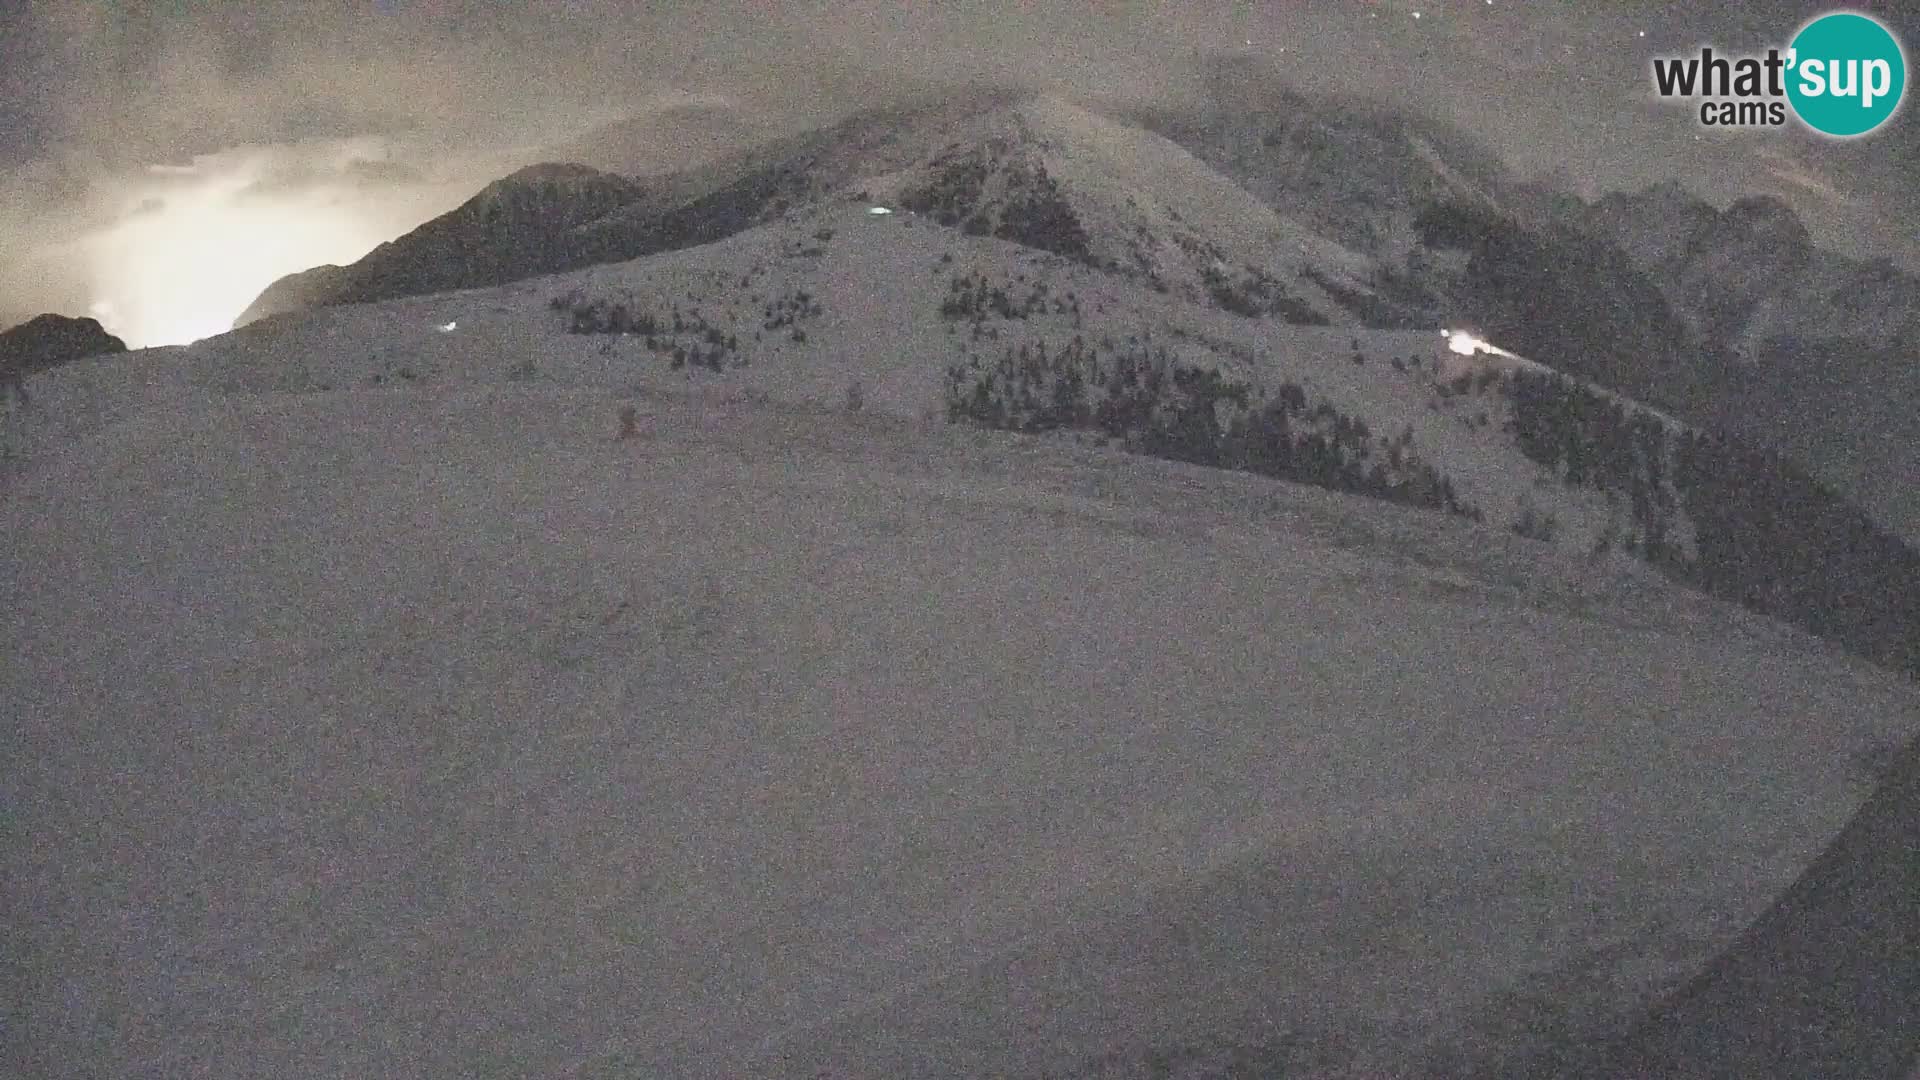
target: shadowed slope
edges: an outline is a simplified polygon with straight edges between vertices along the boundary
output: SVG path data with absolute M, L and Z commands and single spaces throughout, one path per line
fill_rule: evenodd
M 1920 1057 L 1920 742 L 1901 752 L 1883 783 L 1834 842 L 1739 941 L 1624 1039 L 1596 1075 L 1686 1078 L 1823 1077 L 1906 1080 Z

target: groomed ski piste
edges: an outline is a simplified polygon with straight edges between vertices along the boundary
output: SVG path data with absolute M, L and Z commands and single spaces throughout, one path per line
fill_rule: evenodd
M 495 289 L 291 316 L 193 346 L 81 362 L 32 379 L 33 409 L 7 416 L 10 457 L 0 491 L 0 736 L 5 746 L 6 1072 L 24 1076 L 1128 1076 L 1158 1062 L 1312 1076 L 1498 1075 L 1514 1061 L 1607 1034 L 1740 936 L 1840 832 L 1880 776 L 1872 764 L 1920 729 L 1912 685 L 1790 629 L 1680 589 L 1650 572 L 1444 517 L 1268 479 L 946 424 L 932 407 L 939 371 L 910 362 L 942 329 L 836 353 L 821 345 L 855 296 L 831 296 L 813 342 L 718 380 L 666 372 L 563 330 L 548 297 L 639 269 L 612 268 Z M 645 273 L 736 272 L 720 244 Z M 854 379 L 867 380 L 863 411 L 841 401 Z M 1434 440 L 1475 437 L 1436 419 Z M 615 438 L 630 405 L 638 435 Z

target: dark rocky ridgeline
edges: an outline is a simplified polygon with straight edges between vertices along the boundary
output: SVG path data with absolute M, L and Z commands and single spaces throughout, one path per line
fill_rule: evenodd
M 645 188 L 636 182 L 577 165 L 547 164 L 526 167 L 491 185 L 452 213 L 433 220 L 392 244 L 384 245 L 352 267 L 340 303 L 357 303 L 491 285 L 579 266 L 579 256 L 569 241 L 570 230 L 600 218 L 645 195 Z
M 29 375 L 89 356 L 128 351 L 125 342 L 106 332 L 98 321 L 89 317 L 74 318 L 55 314 L 42 314 L 24 323 L 0 333 L 0 373 Z
M 714 190 L 665 209 L 644 202 L 578 228 L 571 239 L 570 247 L 578 265 L 621 261 L 716 242 L 775 217 L 806 199 L 814 186 L 802 166 L 785 162 L 738 177 Z
M 459 207 L 374 250 L 348 267 L 324 266 L 276 281 L 235 320 L 236 327 L 276 314 L 306 308 L 377 301 L 492 285 L 576 268 L 592 261 L 573 231 L 644 197 L 648 189 L 634 181 L 573 164 L 543 164 L 526 167 L 488 186 Z
M 1204 59 L 1204 74 L 1193 104 L 1179 107 L 1139 106 L 1122 109 L 1121 116 L 1174 142 L 1269 206 L 1352 251 L 1379 258 L 1392 248 L 1397 229 L 1421 202 L 1461 192 L 1461 183 L 1499 203 L 1510 182 L 1499 156 L 1463 130 L 1417 113 L 1400 113 L 1374 102 L 1300 90 L 1287 73 L 1253 58 L 1219 55 Z
M 707 244 L 777 218 L 794 207 L 810 204 L 857 177 L 906 165 L 918 156 L 918 142 L 927 128 L 1009 103 L 1015 95 L 1005 91 L 942 93 L 863 111 L 828 126 L 771 141 L 699 166 L 639 181 L 572 164 L 537 164 L 496 182 L 460 207 L 375 250 L 352 266 L 319 268 L 276 281 L 236 321 L 236 327 L 280 312 L 488 286 Z
M 1785 201 L 1769 194 L 1740 197 L 1721 211 L 1670 180 L 1636 193 L 1611 193 L 1591 204 L 1576 202 L 1554 218 L 1619 246 L 1657 283 L 1679 312 L 1711 339 L 1761 341 L 1787 331 L 1811 341 L 1855 337 L 1867 326 L 1872 347 L 1886 347 L 1920 321 L 1920 279 L 1884 257 L 1856 259 L 1825 248 Z
M 338 298 L 350 292 L 353 275 L 349 268 L 333 264 L 325 264 L 278 278 L 268 286 L 232 324 L 236 329 L 275 315 L 333 305 L 341 302 Z
M 1795 213 L 1780 199 L 1771 195 L 1739 198 L 1687 242 L 1694 256 L 1684 266 L 1648 270 L 1650 276 L 1683 314 L 1690 316 L 1706 340 L 1735 340 L 1745 331 L 1759 309 L 1783 283 L 1798 283 L 1816 255 L 1813 239 Z

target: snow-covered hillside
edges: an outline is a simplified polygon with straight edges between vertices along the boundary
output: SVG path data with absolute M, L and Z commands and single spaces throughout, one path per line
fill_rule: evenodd
M 1254 293 L 1242 302 L 1300 321 L 1326 322 L 1339 308 L 1315 282 L 1323 278 L 1364 294 L 1369 262 L 1272 208 L 1180 147 L 1139 125 L 1062 98 L 989 88 L 863 111 L 820 129 L 778 139 L 697 167 L 632 185 L 595 173 L 589 195 L 539 190 L 538 232 L 519 239 L 528 251 L 493 251 L 487 242 L 510 249 L 516 237 L 476 236 L 484 199 L 437 220 L 310 290 L 295 276 L 269 290 L 241 321 L 303 307 L 381 299 L 445 288 L 456 279 L 482 286 L 506 279 L 486 272 L 511 254 L 533 273 L 611 262 L 702 244 L 858 193 L 918 209 L 945 224 L 1070 256 L 1196 300 L 1223 293 Z M 499 182 L 514 191 L 527 185 L 518 174 Z M 551 235 L 554 223 L 565 223 L 564 235 Z
M 1360 114 L 1206 133 L 1164 118 L 1159 130 L 1054 98 L 986 92 L 873 112 L 643 185 L 564 165 L 521 174 L 352 268 L 288 284 L 325 293 L 343 275 L 407 271 L 388 295 L 573 265 L 571 272 L 463 291 L 282 313 L 196 345 L 85 359 L 33 374 L 0 418 L 0 739 L 17 753 L 0 776 L 9 984 L 25 988 L 0 1037 L 22 1075 L 1123 1075 L 1154 1060 L 1351 1076 L 1511 1074 L 1530 1055 L 1601 1037 L 1747 926 L 1849 819 L 1887 749 L 1920 732 L 1914 685 L 1858 659 L 1920 671 L 1920 562 L 1807 477 L 1570 374 L 1587 356 L 1451 352 L 1448 297 L 1537 325 L 1535 279 L 1565 251 L 1506 217 L 1482 166 L 1439 132 Z M 1608 312 L 1640 294 L 1600 264 L 1558 279 L 1543 310 Z M 1347 205 L 1280 182 L 1360 159 L 1376 165 Z
M 780 399 L 838 404 L 857 382 L 867 406 L 905 417 L 946 414 L 943 389 L 950 368 L 986 364 L 1036 348 L 1060 354 L 1078 341 L 1092 352 L 1115 356 L 1158 354 L 1257 384 L 1273 395 L 1290 383 L 1300 388 L 1305 413 L 1319 408 L 1363 422 L 1367 456 L 1430 463 L 1450 480 L 1461 504 L 1495 527 L 1549 519 L 1554 538 L 1582 551 L 1639 539 L 1619 497 L 1554 482 L 1551 470 L 1526 459 L 1511 436 L 1513 403 L 1493 386 L 1504 364 L 1455 355 L 1438 331 L 1387 331 L 1245 318 L 1010 241 L 955 232 L 907 212 L 875 217 L 864 200 L 812 208 L 706 247 L 463 295 L 461 301 L 426 299 L 346 309 L 327 319 L 302 314 L 246 328 L 168 360 L 143 353 L 144 393 L 175 384 L 213 388 L 290 389 L 512 380 L 617 387 L 704 383 L 752 388 Z M 103 405 L 54 386 L 42 414 L 18 418 L 15 439 L 71 430 Z M 366 345 L 344 351 L 330 344 L 346 334 Z
M 946 366 L 1077 333 L 1141 341 L 1416 429 L 1413 446 L 1488 505 L 1526 461 L 1459 394 L 1437 401 L 1441 336 L 1293 326 L 1200 308 L 1059 258 L 845 203 L 673 256 L 486 290 L 284 316 L 194 346 L 80 361 L 32 379 L 33 406 L 4 417 L 10 457 L 0 492 L 0 697 L 9 983 L 22 989 L 3 1038 L 18 1075 L 1111 1075 L 1105 1063 L 1192 1055 L 1394 1076 L 1602 1031 L 1724 944 L 1833 836 L 1865 793 L 1871 753 L 1920 730 L 1913 688 L 1792 630 L 1674 587 L 1644 568 L 1434 514 L 1066 439 L 1034 440 L 944 423 Z M 612 313 L 666 321 L 647 334 L 568 333 Z M 1486 1019 L 1519 999 L 1534 1022 L 1490 1033 Z M 994 315 L 996 288 L 1027 317 Z
M 6 696 L 23 767 L 9 776 L 11 925 L 22 929 L 27 1072 L 361 1074 L 487 1071 L 696 1074 L 840 1060 L 860 1076 L 1061 1064 L 1130 1042 L 1279 1041 L 1291 1030 L 1331 1055 L 1428 1030 L 1432 1001 L 1461 1002 L 1605 945 L 1647 960 L 1676 945 L 1699 950 L 1751 913 L 1838 825 L 1860 792 L 1850 756 L 1920 721 L 1910 695 L 1801 641 L 1632 577 L 1567 596 L 1562 566 L 1382 509 L 1247 478 L 748 404 L 641 399 L 645 438 L 614 442 L 614 401 L 589 391 L 415 389 L 248 396 L 103 433 L 10 484 Z M 1606 977 L 1640 989 L 1625 955 Z
M 1081 149 L 1068 186 L 1019 166 L 1059 152 L 1064 136 L 1029 133 L 1020 158 L 996 159 L 984 185 L 966 189 L 969 216 L 992 210 L 979 236 L 909 211 L 874 216 L 860 177 L 836 200 L 800 207 L 713 244 L 463 295 L 460 305 L 417 299 L 345 311 L 330 319 L 289 315 L 204 344 L 193 359 L 140 364 L 150 395 L 197 385 L 298 388 L 466 381 L 618 386 L 714 383 L 752 389 L 781 400 L 839 403 L 857 392 L 865 405 L 902 415 L 1114 439 L 1151 453 L 1254 471 L 1454 512 L 1600 559 L 1627 552 L 1714 592 L 1839 640 L 1894 667 L 1920 663 L 1920 560 L 1834 496 L 1779 462 L 1743 454 L 1616 395 L 1540 367 L 1457 357 L 1438 327 L 1394 331 L 1254 316 L 1256 298 L 1296 302 L 1271 278 L 1215 279 L 1219 294 L 1195 298 L 1072 252 L 1041 251 L 1020 227 L 1001 237 L 1006 221 L 1088 222 L 1118 187 L 1097 151 Z M 111 385 L 6 424 L 8 442 L 29 451 L 36 439 L 83 425 L 133 390 Z M 345 355 L 317 344 L 344 333 L 368 344 Z M 1068 211 L 1033 211 L 1032 198 L 1058 192 Z M 1107 197 L 1091 197 L 1094 174 L 1109 176 Z M 919 177 L 951 175 L 935 156 Z M 1043 126 L 1020 111 L 1016 126 Z
M 1050 96 L 1004 86 L 950 87 L 872 105 L 798 133 L 721 133 L 720 144 L 746 143 L 716 157 L 697 147 L 679 170 L 648 164 L 641 182 L 558 164 L 504 178 L 480 197 L 346 267 L 322 266 L 277 281 L 240 318 L 486 285 L 705 245 L 852 197 L 888 200 L 954 229 L 1059 254 L 1106 274 L 1209 307 L 1279 322 L 1427 331 L 1465 321 L 1535 361 L 1803 462 L 1828 487 L 1913 544 L 1920 510 L 1904 479 L 1920 450 L 1911 419 L 1913 280 L 1890 267 L 1831 258 L 1778 201 L 1745 200 L 1721 213 L 1673 188 L 1587 203 L 1510 177 L 1496 155 L 1446 123 L 1374 104 L 1304 92 L 1249 55 L 1204 60 L 1205 76 L 1189 99 L 1162 107 Z M 624 161 L 635 133 L 618 125 L 554 146 L 560 160 Z M 1566 536 L 1624 542 L 1583 511 Z M 1626 515 L 1641 542 L 1662 529 L 1637 508 Z M 1530 505 L 1518 519 L 1534 526 L 1560 515 Z M 1744 580 L 1721 591 L 1736 596 L 1754 586 Z

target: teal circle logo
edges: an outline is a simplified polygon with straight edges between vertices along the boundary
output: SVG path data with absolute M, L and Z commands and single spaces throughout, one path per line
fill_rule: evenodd
M 1897 112 L 1904 95 L 1907 74 L 1904 53 L 1895 36 L 1876 19 L 1856 13 L 1842 12 L 1822 16 L 1805 25 L 1791 43 L 1787 95 L 1796 114 L 1810 127 L 1827 135 L 1844 138 L 1863 135 L 1881 126 Z

